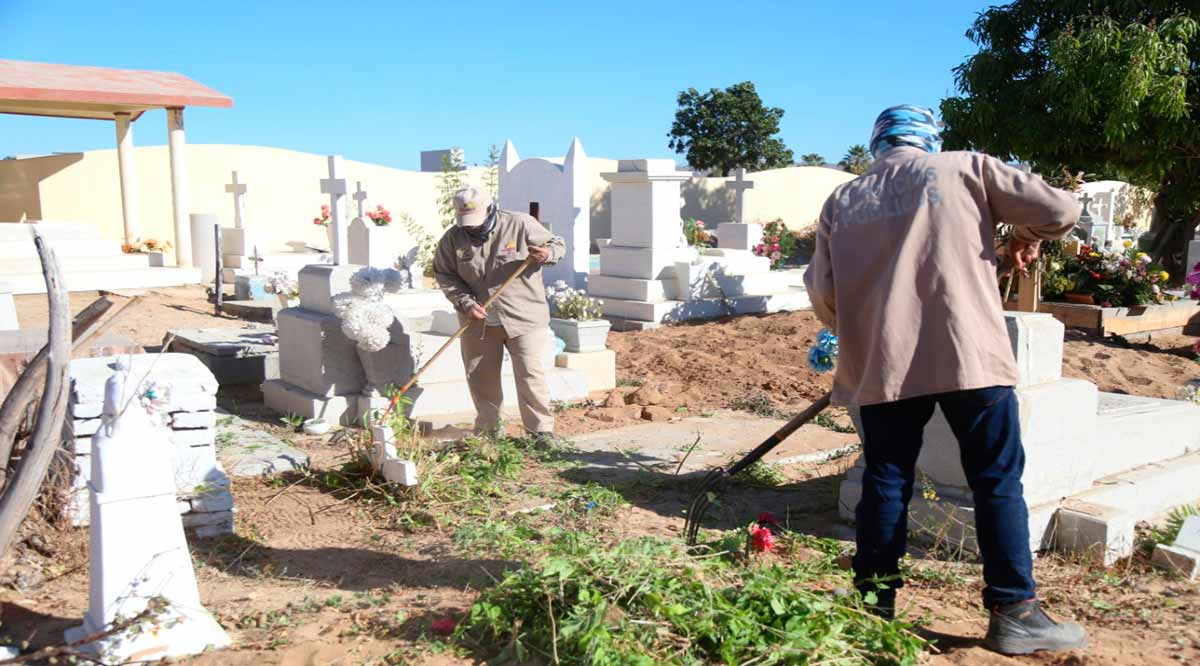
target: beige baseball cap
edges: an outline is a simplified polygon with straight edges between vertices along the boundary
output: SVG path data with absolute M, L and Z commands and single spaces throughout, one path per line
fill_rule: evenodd
M 476 227 L 482 225 L 486 220 L 493 203 L 492 197 L 486 192 L 474 187 L 466 187 L 456 192 L 453 199 L 455 214 L 459 225 L 465 227 Z

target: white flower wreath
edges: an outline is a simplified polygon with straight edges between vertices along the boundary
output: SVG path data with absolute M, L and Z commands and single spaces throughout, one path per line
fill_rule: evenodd
M 365 267 L 352 275 L 350 279 L 351 291 L 338 294 L 332 298 L 335 315 L 340 319 L 343 333 L 356 343 L 357 347 L 363 351 L 374 352 L 381 350 L 390 343 L 390 328 L 395 318 L 391 309 L 383 300 L 385 293 L 395 293 L 402 289 L 406 281 L 400 270 Z

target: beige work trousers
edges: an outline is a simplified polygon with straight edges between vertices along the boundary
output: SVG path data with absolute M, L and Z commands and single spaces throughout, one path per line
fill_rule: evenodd
M 502 375 L 503 352 L 506 348 L 511 356 L 518 401 L 523 427 L 530 433 L 553 432 L 554 424 L 549 393 L 542 365 L 542 357 L 546 341 L 546 329 L 540 329 L 515 337 L 508 337 L 502 326 L 486 326 L 482 337 L 477 327 L 470 327 L 461 339 L 461 350 L 469 388 L 476 410 L 475 428 L 477 432 L 491 432 L 499 427 L 503 402 Z

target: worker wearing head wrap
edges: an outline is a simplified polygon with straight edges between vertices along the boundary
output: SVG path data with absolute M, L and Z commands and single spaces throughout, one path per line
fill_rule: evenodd
M 521 213 L 498 210 L 487 193 L 471 186 L 455 193 L 453 203 L 458 224 L 448 229 L 438 243 L 433 263 L 434 278 L 456 308 L 461 322 L 478 321 L 461 337 L 461 350 L 469 388 L 476 410 L 475 428 L 479 432 L 493 432 L 500 426 L 502 402 L 502 363 L 505 349 L 511 357 L 521 420 L 527 432 L 543 438 L 551 436 L 554 424 L 542 361 L 548 340 L 549 311 L 540 266 L 555 263 L 565 255 L 565 240 L 552 234 L 532 216 Z M 481 305 L 532 256 L 534 264 L 504 290 L 487 309 Z
M 1018 375 L 998 293 L 994 235 L 998 223 L 1013 225 L 1009 252 L 1019 269 L 1036 257 L 1039 241 L 1063 238 L 1079 219 L 1080 206 L 1073 195 L 992 157 L 972 152 L 942 152 L 937 122 L 929 109 L 906 105 L 885 109 L 875 122 L 870 144 L 875 160 L 864 174 L 838 187 L 827 200 L 819 219 L 814 255 L 804 278 L 817 316 L 838 336 L 838 355 L 832 403 L 860 407 L 865 466 L 857 509 L 857 552 L 853 561 L 857 587 L 888 617 L 894 612 L 900 560 L 906 549 L 907 512 L 925 427 L 938 407 L 958 439 L 964 471 L 973 491 L 976 535 L 984 564 L 984 604 L 992 611 L 986 646 L 1004 653 L 1073 649 L 1086 645 L 1086 634 L 1080 625 L 1055 623 L 1039 607 L 1033 578 L 1028 515 L 1021 480 L 1025 460 L 1015 391 Z

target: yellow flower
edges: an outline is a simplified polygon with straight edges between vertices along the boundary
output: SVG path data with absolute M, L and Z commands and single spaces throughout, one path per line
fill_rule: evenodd
M 1160 281 L 1166 282 L 1169 278 L 1170 277 L 1169 273 L 1165 271 L 1161 271 L 1159 274 Z
M 1100 254 L 1095 252 L 1091 252 L 1089 255 L 1089 257 L 1095 258 L 1100 256 Z
M 1142 252 L 1138 252 L 1135 256 L 1135 258 L 1140 260 L 1144 257 L 1148 256 L 1146 253 Z
M 1123 242 L 1123 246 L 1128 249 L 1128 248 L 1132 247 L 1132 243 L 1133 244 L 1131 240 L 1126 240 Z

